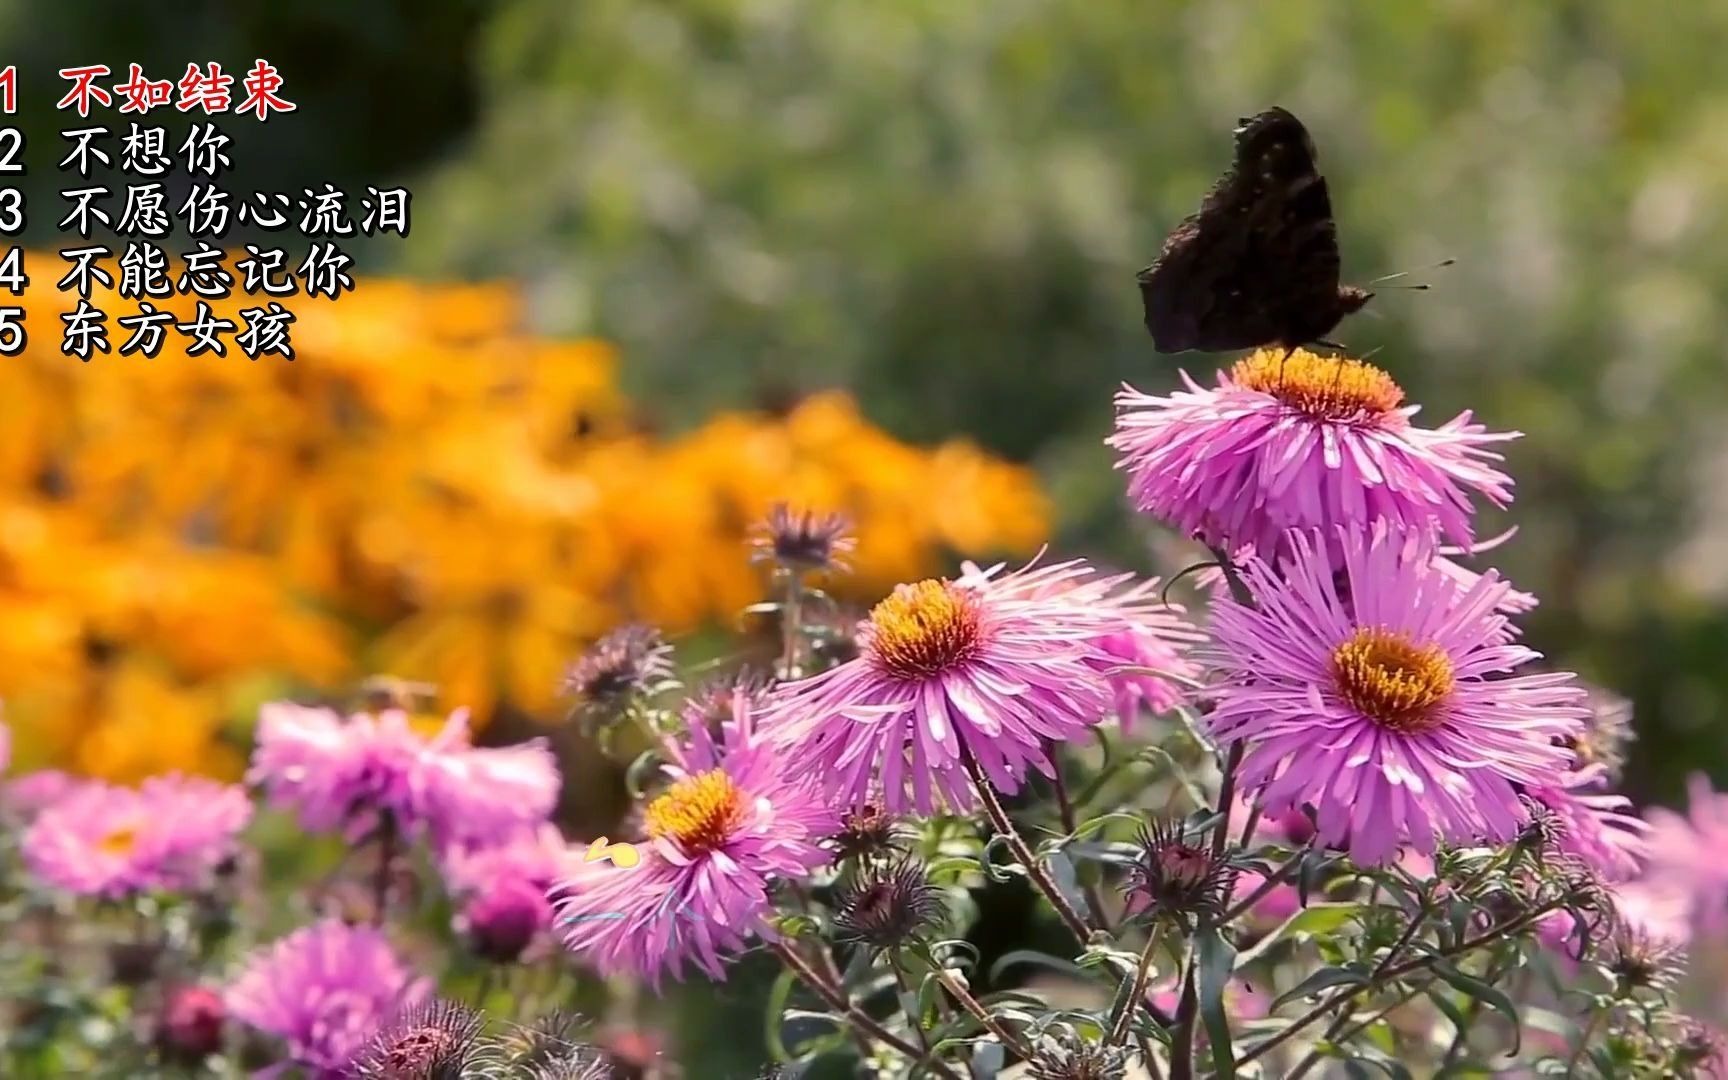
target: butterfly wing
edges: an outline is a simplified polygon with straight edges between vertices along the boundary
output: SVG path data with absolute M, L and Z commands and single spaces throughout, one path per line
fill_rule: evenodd
M 1173 230 L 1158 260 L 1139 275 L 1147 327 L 1159 352 L 1236 350 L 1276 342 L 1300 344 L 1328 331 L 1336 323 L 1340 262 L 1327 187 L 1317 171 L 1314 144 L 1302 124 L 1286 110 L 1274 108 L 1243 121 L 1237 130 L 1235 162 L 1206 196 L 1199 211 Z

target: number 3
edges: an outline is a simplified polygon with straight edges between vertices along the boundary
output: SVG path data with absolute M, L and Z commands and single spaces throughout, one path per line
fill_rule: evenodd
M 15 188 L 0 189 L 0 234 L 15 235 L 22 230 L 24 223 L 24 197 L 22 192 Z

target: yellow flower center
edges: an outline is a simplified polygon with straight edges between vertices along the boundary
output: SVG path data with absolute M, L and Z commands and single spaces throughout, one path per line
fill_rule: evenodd
M 1362 628 L 1333 650 L 1332 665 L 1337 691 L 1351 706 L 1393 732 L 1412 734 L 1433 730 L 1442 720 L 1439 707 L 1454 688 L 1454 672 L 1449 657 L 1437 644 L 1419 645 L 1403 635 L 1389 630 Z
M 715 769 L 681 779 L 649 805 L 645 813 L 646 828 L 651 838 L 672 838 L 686 854 L 699 855 L 722 847 L 742 824 L 745 816 L 745 796 L 723 769 Z
M 1393 412 L 1403 402 L 1404 392 L 1385 371 L 1358 359 L 1324 357 L 1299 348 L 1286 355 L 1282 348 L 1261 349 L 1236 363 L 1230 378 L 1238 385 L 1269 394 L 1287 406 L 1316 419 L 1336 421 L 1374 419 Z
M 113 830 L 101 838 L 97 845 L 98 849 L 104 854 L 116 857 L 124 857 L 132 852 L 138 840 L 138 831 L 135 827 L 128 825 Z
M 917 680 L 934 676 L 970 658 L 982 642 L 981 615 L 975 596 L 951 582 L 927 580 L 910 585 L 902 585 L 873 609 L 870 616 L 869 651 L 879 669 L 903 680 Z

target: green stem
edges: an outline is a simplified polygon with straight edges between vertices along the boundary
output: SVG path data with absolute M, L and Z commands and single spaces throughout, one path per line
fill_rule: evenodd
M 847 995 L 826 980 L 801 956 L 783 942 L 773 942 L 768 945 L 797 976 L 831 1007 L 845 1015 L 849 1022 L 869 1037 L 900 1052 L 915 1061 L 924 1059 L 918 1047 L 893 1034 L 867 1013 L 850 1001 Z M 941 1061 L 933 1060 L 929 1063 L 939 1074 L 952 1080 L 959 1080 L 949 1067 Z
M 902 1008 L 922 1050 L 921 1058 L 928 1058 L 931 1053 L 931 1045 L 924 1029 L 923 1018 L 917 1010 L 917 997 L 898 958 L 890 951 L 887 956 L 902 996 Z
M 1394 1001 L 1367 1018 L 1344 1030 L 1352 1015 L 1348 1012 L 1342 1013 L 1323 1037 L 1323 1041 L 1335 1045 L 1345 1044 L 1362 1032 L 1414 998 L 1432 984 L 1433 980 L 1429 980 L 1419 986 L 1409 989 Z M 1309 1052 L 1283 1080 L 1298 1080 L 1319 1062 L 1322 1055 L 1317 1047 Z
M 802 585 L 800 577 L 795 571 L 784 571 L 786 593 L 780 614 L 782 634 L 782 680 L 789 682 L 797 678 L 801 613 Z
M 1125 1042 L 1130 1030 L 1133 1015 L 1140 1009 L 1145 992 L 1153 957 L 1158 941 L 1158 924 L 1155 920 L 1148 929 L 1148 936 L 1140 957 L 1128 997 L 1123 1003 L 1121 1010 L 1107 1039 L 1109 1045 L 1120 1045 Z
M 1185 969 L 1172 1038 L 1173 1042 L 1171 1069 L 1172 1080 L 1187 1080 L 1192 1075 L 1197 995 L 1195 983 L 1197 964 L 1191 959 Z M 1220 784 L 1218 818 L 1212 837 L 1211 854 L 1214 859 L 1220 858 L 1228 841 L 1231 816 L 1234 802 L 1236 774 L 1243 755 L 1244 744 L 1238 740 L 1227 751 Z
M 1280 866 L 1261 883 L 1257 888 L 1241 901 L 1226 909 L 1217 919 L 1218 925 L 1226 925 L 1250 910 L 1271 892 L 1282 884 L 1300 864 L 1306 850 L 1299 852 Z
M 1060 818 L 1065 834 L 1072 837 L 1078 830 L 1077 817 L 1066 787 L 1057 753 L 1053 744 L 1046 746 L 1052 770 L 1051 782 L 1056 796 Z M 1107 932 L 1113 932 L 1113 927 L 1106 910 L 1094 876 L 1095 870 L 1089 864 L 1076 870 L 1082 880 L 1083 895 L 1093 922 Z
M 1025 868 L 1034 886 L 1042 893 L 1083 948 L 1089 944 L 1092 932 L 1035 857 L 1030 848 L 1017 832 L 980 765 L 962 740 L 960 747 L 962 763 L 973 782 L 995 831 L 1005 839 L 1011 851 Z
M 1001 1024 L 943 964 L 936 962 L 933 966 L 937 978 L 963 1009 L 975 1018 L 1003 1044 L 1005 1048 L 1023 1059 L 1031 1057 L 1031 1051 L 1020 1037 Z
M 1194 1030 L 1194 1020 L 1197 1009 L 1197 990 L 1195 981 L 1197 957 L 1191 943 L 1184 963 L 1180 997 L 1172 1037 L 1170 1067 L 1170 1080 L 1193 1080 Z

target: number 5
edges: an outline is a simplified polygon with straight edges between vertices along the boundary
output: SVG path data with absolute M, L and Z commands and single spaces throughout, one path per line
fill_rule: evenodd
M 0 307 L 0 355 L 9 356 L 15 355 L 25 347 L 27 337 L 23 321 L 25 308 L 15 307 Z

